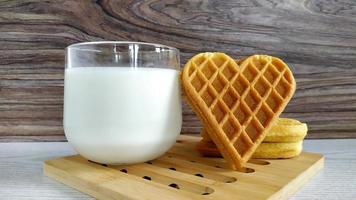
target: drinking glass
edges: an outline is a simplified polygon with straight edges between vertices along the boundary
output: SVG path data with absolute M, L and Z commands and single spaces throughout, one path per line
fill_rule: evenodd
M 89 42 L 70 45 L 66 49 L 66 58 L 64 92 L 64 107 L 63 122 L 66 138 L 79 154 L 88 159 L 95 162 L 109 164 L 129 164 L 143 162 L 154 159 L 165 153 L 175 142 L 181 130 L 182 118 L 180 89 L 179 82 L 179 70 L 180 66 L 179 51 L 175 48 L 158 44 L 134 42 L 119 42 L 109 41 L 107 42 Z

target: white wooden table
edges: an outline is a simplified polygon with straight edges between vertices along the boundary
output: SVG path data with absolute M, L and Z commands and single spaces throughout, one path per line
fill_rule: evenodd
M 62 184 L 50 179 L 43 175 L 42 168 L 43 161 L 51 158 L 74 154 L 75 152 L 68 143 L 55 143 L 0 143 L 0 200 L 9 199 L 13 200 L 22 199 L 34 199 L 38 200 L 43 199 L 66 199 L 93 199 L 84 194 Z M 356 199 L 356 139 L 348 140 L 341 139 L 337 140 L 306 140 L 304 144 L 304 150 L 323 153 L 326 157 L 325 164 L 325 168 L 318 174 L 291 198 L 295 200 L 304 199 L 308 200 L 312 199 L 329 200 L 342 199 Z

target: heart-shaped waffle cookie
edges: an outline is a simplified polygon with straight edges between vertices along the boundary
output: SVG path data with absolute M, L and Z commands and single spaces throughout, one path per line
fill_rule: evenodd
M 257 55 L 251 56 L 242 61 L 240 66 L 231 58 L 223 53 L 200 53 L 189 60 L 185 66 L 182 73 L 182 86 L 188 101 L 207 129 L 210 137 L 216 145 L 225 159 L 230 165 L 232 169 L 242 168 L 252 155 L 266 135 L 268 130 L 282 112 L 294 93 L 296 85 L 292 72 L 284 62 L 277 58 L 265 55 Z

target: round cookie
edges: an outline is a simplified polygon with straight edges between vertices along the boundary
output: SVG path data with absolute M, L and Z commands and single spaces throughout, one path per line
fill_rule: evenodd
M 222 157 L 220 153 L 215 144 L 211 141 L 209 141 L 202 139 L 196 146 L 196 148 L 201 155 L 208 157 Z
M 264 142 L 272 142 L 270 143 L 285 142 L 289 143 L 292 142 L 297 142 L 303 140 L 306 135 L 308 130 L 306 124 L 294 119 L 286 118 L 279 118 L 277 122 L 269 131 L 263 141 Z
M 294 119 L 286 118 L 279 118 L 276 123 L 268 132 L 266 136 L 263 141 L 264 142 L 269 142 L 273 143 L 280 142 L 297 142 L 303 140 L 306 135 L 308 130 L 306 124 Z M 212 141 L 206 131 L 206 130 L 205 126 L 201 131 L 201 137 L 202 135 L 204 141 Z
M 277 159 L 290 158 L 297 156 L 301 153 L 303 141 L 298 141 L 300 142 L 280 143 L 261 143 L 254 153 L 252 157 L 253 158 L 273 159 Z M 204 156 L 211 157 L 221 157 L 220 153 L 213 142 L 212 142 L 201 140 L 196 147 L 199 152 Z
M 275 159 L 291 158 L 297 156 L 301 153 L 303 141 L 298 141 L 300 142 L 282 143 L 261 143 L 254 153 L 252 157 L 253 158 Z

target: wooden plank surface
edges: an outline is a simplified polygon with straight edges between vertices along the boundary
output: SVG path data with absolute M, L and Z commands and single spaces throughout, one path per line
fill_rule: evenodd
M 318 153 L 302 152 L 299 156 L 289 159 L 252 159 L 245 165 L 249 170 L 233 171 L 222 158 L 212 158 L 202 157 L 194 148 L 201 138 L 181 135 L 172 149 L 161 157 L 146 163 L 141 163 L 133 165 L 104 165 L 91 162 L 78 155 L 62 157 L 44 161 L 44 174 L 49 177 L 94 197 L 98 199 L 182 199 L 209 199 L 220 200 L 231 199 L 248 200 L 252 199 L 269 200 L 286 200 L 323 168 L 324 164 L 324 156 Z M 225 176 L 227 180 L 215 180 L 215 176 Z
M 43 161 L 56 158 L 75 154 L 74 150 L 68 143 L 60 142 L 38 143 L 28 142 L 26 143 L 0 143 L 0 189 L 1 199 L 32 200 L 45 200 L 52 199 L 69 200 L 88 199 L 92 200 L 92 198 L 65 185 L 48 178 L 43 175 Z M 306 140 L 304 143 L 304 150 L 309 151 L 322 153 L 325 157 L 325 168 L 313 178 L 290 199 L 292 200 L 311 200 L 315 199 L 332 200 L 347 200 L 354 199 L 356 192 L 355 188 L 356 180 L 356 139 L 341 139 L 337 140 Z
M 67 45 L 78 42 L 100 40 L 130 40 L 159 43 L 174 46 L 180 49 L 183 63 L 195 53 L 205 51 L 223 51 L 236 58 L 258 53 L 269 54 L 282 58 L 289 64 L 295 74 L 298 86 L 297 93 L 286 110 L 284 116 L 293 117 L 309 123 L 309 138 L 356 138 L 356 2 L 352 0 L 307 0 L 275 0 L 265 1 L 259 0 L 219 1 L 215 0 L 175 1 L 118 1 L 110 0 L 88 1 L 68 1 L 12 0 L 0 2 L 0 141 L 53 141 L 64 140 L 62 127 L 64 49 Z M 183 132 L 198 132 L 201 126 L 200 122 L 184 102 L 184 115 Z

